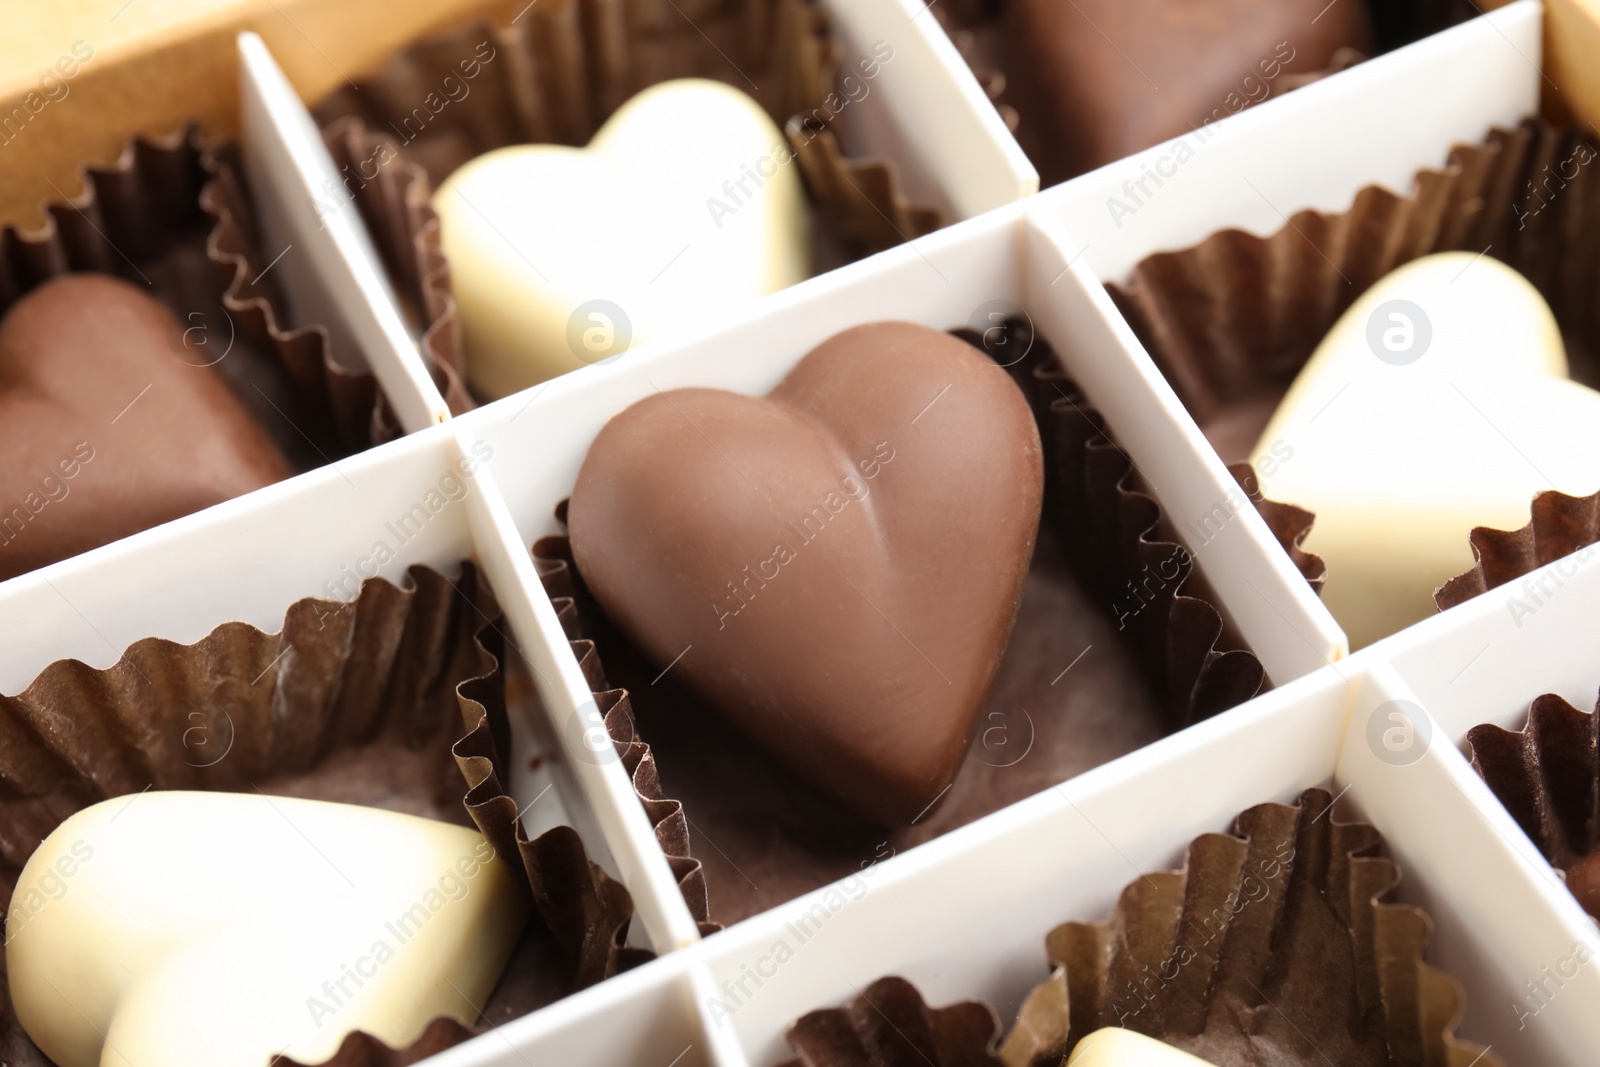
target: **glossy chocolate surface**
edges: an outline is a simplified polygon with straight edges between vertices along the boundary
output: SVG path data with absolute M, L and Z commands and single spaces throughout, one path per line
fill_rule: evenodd
M 1029 407 L 1009 376 L 957 338 L 914 324 L 880 323 L 848 330 L 817 347 L 765 399 L 712 389 L 682 389 L 650 396 L 612 419 L 593 443 L 572 495 L 569 516 L 573 552 L 593 595 L 620 628 L 724 717 L 816 785 L 885 823 L 909 823 L 942 795 L 960 765 L 1014 621 L 1039 522 L 1043 478 L 1039 438 Z

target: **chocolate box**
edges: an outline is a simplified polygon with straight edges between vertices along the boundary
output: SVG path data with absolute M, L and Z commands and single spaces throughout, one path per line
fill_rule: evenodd
M 883 974 L 912 979 L 931 1003 L 983 999 L 1007 1028 L 1027 992 L 1047 977 L 1042 938 L 1061 921 L 1102 919 L 1131 877 L 1175 864 L 1194 835 L 1224 829 L 1241 809 L 1326 787 L 1341 817 L 1370 821 L 1405 874 L 1398 899 L 1424 908 L 1433 923 L 1426 957 L 1462 984 L 1466 1011 L 1456 1030 L 1514 1064 L 1589 1064 L 1600 1038 L 1600 935 L 1464 756 L 1467 731 L 1481 722 L 1517 727 L 1531 699 L 1547 691 L 1591 707 L 1600 668 L 1586 638 L 1600 613 L 1600 560 L 1580 552 L 1355 653 L 1269 525 L 1201 434 L 1105 290 L 1147 253 L 1191 245 L 1226 225 L 1266 233 L 1302 207 L 1340 208 L 1369 183 L 1401 188 L 1449 149 L 1539 110 L 1544 10 L 1536 0 L 1520 2 L 1217 123 L 1204 147 L 1131 217 L 1107 212 L 1106 201 L 1162 154 L 1159 148 L 1028 198 L 1030 170 L 950 43 L 916 0 L 854 0 L 827 5 L 849 43 L 893 38 L 900 53 L 871 124 L 907 180 L 965 220 L 783 291 L 693 339 L 655 344 L 452 418 L 386 293 L 357 226 L 315 248 L 355 306 L 344 308 L 409 435 L 285 482 L 0 585 L 0 691 L 19 692 L 54 660 L 72 657 L 102 668 L 145 636 L 193 642 L 226 620 L 274 629 L 288 604 L 306 595 L 351 599 L 363 578 L 474 559 L 504 612 L 515 798 L 530 836 L 555 825 L 575 826 L 592 858 L 630 890 L 636 911 L 628 942 L 659 957 L 429 1059 L 461 1067 L 527 1062 L 762 1067 L 787 1060 L 786 1029 L 812 1009 L 847 1003 Z M 907 850 L 864 849 L 853 873 L 712 933 L 702 929 L 621 757 L 591 734 L 602 712 L 530 548 L 562 530 L 557 515 L 593 437 L 609 417 L 655 389 L 700 385 L 764 393 L 816 344 L 851 325 L 894 318 L 955 330 L 996 305 L 1027 318 L 1113 434 L 1189 556 L 1233 643 L 1260 660 L 1264 693 Z M 335 9 L 289 2 L 268 13 L 225 7 L 153 36 L 121 60 L 108 45 L 103 75 L 89 62 L 68 103 L 30 129 L 40 173 L 64 173 L 110 145 L 94 115 L 124 134 L 197 115 L 224 130 L 239 116 L 255 170 L 290 205 L 325 173 L 310 119 L 289 90 L 317 95 L 469 8 L 388 10 L 362 0 Z M 27 174 L 10 170 L 0 207 L 19 220 L 38 198 Z M 184 55 L 200 57 L 185 91 L 166 73 L 145 96 L 135 86 Z M 236 59 L 234 31 L 261 30 Z

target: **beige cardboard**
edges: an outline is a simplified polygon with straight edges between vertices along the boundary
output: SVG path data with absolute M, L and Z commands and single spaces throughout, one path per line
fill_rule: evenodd
M 249 29 L 261 34 L 299 94 L 312 101 L 343 83 L 370 73 L 398 47 L 482 12 L 513 18 L 526 1 L 490 3 L 480 0 L 130 0 L 77 0 L 46 4 L 9 0 L 0 10 L 7 33 L 0 35 L 0 195 L 0 223 L 32 228 L 40 223 L 37 208 L 41 199 L 75 196 L 83 186 L 76 172 L 81 164 L 112 163 L 132 134 L 163 135 L 194 119 L 209 136 L 237 133 L 239 116 L 237 33 Z M 542 0 L 548 7 L 577 0 Z

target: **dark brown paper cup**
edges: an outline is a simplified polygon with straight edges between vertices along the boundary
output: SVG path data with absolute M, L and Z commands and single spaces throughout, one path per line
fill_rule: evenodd
M 1421 961 L 1432 925 L 1419 909 L 1384 902 L 1400 879 L 1396 864 L 1382 856 L 1382 838 L 1372 827 L 1329 819 L 1332 798 L 1323 790 L 1308 790 L 1294 807 L 1266 804 L 1240 814 L 1233 834 L 1205 834 L 1190 843 L 1184 870 L 1143 875 L 1124 889 L 1110 918 L 1100 923 L 1067 922 L 1051 931 L 1045 943 L 1053 974 L 1028 994 L 1013 1027 L 995 1052 L 995 1017 L 985 1006 L 970 1001 L 932 1010 L 907 981 L 882 978 L 847 1006 L 810 1012 L 791 1026 L 787 1040 L 800 1056 L 790 1067 L 892 1067 L 915 1063 L 938 1067 L 1059 1067 L 1079 1041 L 1100 1028 L 1122 1026 L 1162 1041 L 1222 1067 L 1299 1067 L 1322 1063 L 1379 1067 L 1500 1067 L 1498 1056 L 1454 1036 L 1464 997 L 1457 982 Z
M 475 1026 L 438 1019 L 411 1050 L 388 1050 L 365 1035 L 352 1035 L 334 1063 L 405 1063 L 538 1007 L 639 961 L 638 953 L 621 948 L 633 908 L 626 890 L 589 861 L 574 830 L 558 826 L 531 843 L 522 834 L 515 803 L 499 789 L 508 749 L 496 606 L 469 564 L 454 582 L 427 567 L 411 567 L 406 588 L 377 579 L 365 581 L 355 601 L 301 600 L 289 608 L 282 631 L 270 635 L 241 623 L 225 624 L 191 646 L 149 637 L 132 644 L 114 666 L 98 671 L 72 659 L 51 664 L 19 696 L 0 698 L 0 887 L 8 907 L 15 878 L 38 844 L 69 815 L 101 800 L 156 789 L 251 791 L 379 807 L 479 828 L 535 905 L 529 930 Z M 22 1032 L 6 996 L 0 999 L 0 1058 L 18 1067 L 46 1067 L 47 1061 Z
M 1597 792 L 1600 788 L 1600 716 L 1577 709 L 1555 694 L 1544 694 L 1532 703 L 1524 729 L 1512 732 L 1491 724 L 1475 726 L 1467 735 L 1472 763 L 1495 795 L 1552 866 L 1567 872 L 1600 849 L 1600 820 L 1597 816 Z
M 911 983 L 895 976 L 874 981 L 846 1007 L 813 1011 L 792 1024 L 785 1037 L 799 1057 L 781 1067 L 895 1067 L 925 1064 L 929 1067 L 1003 1067 L 991 1047 L 996 1043 L 998 1024 L 992 1009 L 978 1002 L 962 1002 L 942 1008 L 929 1007 Z
M 1499 1067 L 1499 1057 L 1452 1035 L 1463 1008 L 1460 984 L 1421 961 L 1432 924 L 1419 909 L 1384 902 L 1401 879 L 1397 865 L 1381 855 L 1383 841 L 1373 827 L 1334 820 L 1329 793 L 1313 788 L 1293 807 L 1267 803 L 1241 813 L 1232 834 L 1204 834 L 1190 845 L 1184 871 L 1146 875 L 1125 888 L 1110 919 L 1098 924 L 1066 923 L 1046 937 L 1053 976 L 1026 997 L 1015 1028 L 1001 1049 L 1005 1067 L 1053 1066 L 1082 1039 L 1100 1027 L 1120 1025 L 1166 1042 L 1222 1067 L 1262 1067 L 1319 1062 L 1410 1067 L 1439 1064 Z

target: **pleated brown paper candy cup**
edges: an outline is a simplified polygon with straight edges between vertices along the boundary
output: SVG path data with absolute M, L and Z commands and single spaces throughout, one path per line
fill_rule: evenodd
M 1488 252 L 1526 276 L 1547 299 L 1563 331 L 1573 379 L 1600 386 L 1600 305 L 1592 297 L 1600 278 L 1600 176 L 1586 162 L 1600 158 L 1600 150 L 1581 133 L 1530 120 L 1511 130 L 1494 130 L 1483 143 L 1454 146 L 1443 169 L 1419 171 L 1408 194 L 1370 185 L 1357 193 L 1350 209 L 1341 213 L 1300 211 L 1281 229 L 1265 238 L 1227 229 L 1186 250 L 1152 255 L 1138 264 L 1127 282 L 1106 287 L 1178 395 L 1224 461 L 1247 455 L 1296 376 L 1334 323 L 1367 288 L 1406 262 L 1442 251 Z M 1463 529 L 1477 551 L 1481 567 L 1446 584 L 1437 598 L 1442 609 L 1595 541 L 1600 529 L 1591 503 L 1547 494 L 1531 504 L 1531 527 L 1516 533 Z
M 434 190 L 459 167 L 490 150 L 521 144 L 584 145 L 615 110 L 643 88 L 674 78 L 701 77 L 724 81 L 756 98 L 786 135 L 811 194 L 814 210 L 814 267 L 819 271 L 935 230 L 944 222 L 937 211 L 908 201 L 893 167 L 879 160 L 849 158 L 839 144 L 839 129 L 850 121 L 850 97 L 868 91 L 879 70 L 841 69 L 840 48 L 821 9 L 806 0 L 727 0 L 683 12 L 673 5 L 639 5 L 620 0 L 504 5 L 498 21 L 470 25 L 397 53 L 374 77 L 335 92 L 313 109 L 342 169 L 342 186 L 319 199 L 319 210 L 336 211 L 353 202 L 371 229 L 423 338 L 423 351 L 451 388 L 458 388 L 462 362 L 461 330 L 435 215 L 428 206 Z M 466 400 L 463 392 L 449 395 L 453 406 Z
M 371 806 L 478 827 L 531 898 L 535 917 L 479 1020 L 434 1020 L 411 1050 L 388 1050 L 365 1035 L 352 1035 L 334 1061 L 343 1065 L 405 1063 L 540 1006 L 638 960 L 620 947 L 633 908 L 627 892 L 588 860 L 574 830 L 559 826 L 530 843 L 521 834 L 514 802 L 499 789 L 509 748 L 494 601 L 468 564 L 454 582 L 427 567 L 410 568 L 407 587 L 367 580 L 355 601 L 301 600 L 288 609 L 282 631 L 271 635 L 241 623 L 225 623 L 191 646 L 150 637 L 131 644 L 114 666 L 98 671 L 72 659 L 52 663 L 18 696 L 0 698 L 0 888 L 8 908 L 15 879 L 37 845 L 69 815 L 104 799 L 156 790 L 252 791 Z M 0 1058 L 16 1067 L 44 1067 L 48 1062 L 20 1029 L 7 996 L 0 998 Z
M 701 862 L 691 854 L 688 820 L 681 802 L 665 797 L 652 748 L 640 739 L 628 691 L 609 683 L 599 653 L 599 642 L 615 643 L 618 656 L 639 654 L 623 642 L 604 621 L 579 579 L 566 537 L 541 539 L 532 550 L 545 592 L 550 596 L 573 652 L 579 662 L 612 742 L 616 747 L 635 792 L 652 825 L 656 841 L 666 857 L 683 896 L 703 935 L 720 930 L 723 924 L 711 921 L 705 874 Z
M 1600 179 L 1587 167 L 1563 166 L 1564 161 L 1600 155 L 1581 135 L 1531 121 L 1511 130 L 1494 130 L 1483 143 L 1453 146 L 1443 169 L 1419 171 L 1410 191 L 1402 195 L 1380 186 L 1363 187 L 1345 212 L 1298 211 L 1284 227 L 1265 238 L 1227 229 L 1186 250 L 1155 254 L 1139 262 L 1127 283 L 1106 286 L 1158 365 L 1225 460 L 1239 459 L 1250 451 L 1288 387 L 1338 318 L 1371 285 L 1402 265 L 1425 255 L 1462 250 L 1498 257 L 1532 281 L 1551 305 L 1566 338 L 1573 377 L 1590 384 L 1600 379 L 1600 307 L 1590 298 L 1600 267 Z M 1560 191 L 1529 192 L 1534 179 L 1561 180 Z
M 1566 872 L 1600 849 L 1600 716 L 1577 709 L 1555 694 L 1543 694 L 1532 703 L 1525 728 L 1514 732 L 1489 724 L 1476 726 L 1467 734 L 1472 762 L 1501 803 L 1552 865 Z
M 1045 186 L 1075 175 L 1061 157 L 1059 129 L 1072 118 L 1066 114 L 1050 115 L 1056 106 L 1036 84 L 1037 55 L 1024 43 L 1019 44 L 1007 23 L 1007 0 L 948 0 L 932 9 L 1024 150 L 1039 169 Z M 1357 0 L 1369 7 L 1377 52 L 1386 52 L 1482 14 L 1480 7 L 1469 0 Z M 1253 56 L 1239 64 L 1241 80 L 1236 89 L 1197 109 L 1195 123 L 1214 121 L 1355 66 L 1368 57 L 1348 46 L 1336 50 L 1322 69 L 1302 70 L 1286 64 L 1275 76 L 1256 76 Z M 1093 33 L 1091 13 L 1081 25 L 1084 32 Z
M 1540 568 L 1569 556 L 1574 557 L 1560 568 L 1562 580 L 1574 573 L 1577 566 L 1595 553 L 1600 542 L 1600 492 L 1579 499 L 1553 490 L 1539 493 L 1533 500 L 1529 523 L 1513 532 L 1478 526 L 1469 534 L 1476 562 L 1473 569 L 1450 580 L 1435 593 L 1435 602 L 1440 611 L 1446 610 L 1479 594 L 1525 577 Z M 1549 594 L 1549 589 L 1524 588 L 1525 597 L 1515 600 L 1510 607 L 1515 618 L 1535 611 Z
M 994 1012 L 984 1004 L 968 1001 L 941 1008 L 930 1008 L 912 984 L 898 977 L 885 977 L 870 984 L 847 1007 L 813 1011 L 792 1024 L 785 1037 L 798 1056 L 781 1067 L 1003 1067 L 993 1052 L 998 1028 Z
M 1102 420 L 1061 371 L 1046 343 L 1028 337 L 1029 358 L 1009 368 L 1027 392 L 1041 427 L 1047 478 L 1046 515 L 1015 628 L 969 757 L 939 804 L 911 827 L 887 829 L 862 819 L 799 779 L 781 760 L 740 734 L 618 632 L 588 594 L 564 537 L 544 538 L 532 551 L 588 680 L 692 912 L 703 925 L 729 924 L 858 872 L 862 866 L 935 837 L 1254 696 L 1266 682 L 1260 661 L 1225 633 L 1222 618 L 1196 580 L 1188 551 L 1163 536 L 1161 507 L 1138 487 L 1128 458 L 1109 440 Z
M 1379 855 L 1383 839 L 1371 826 L 1334 822 L 1327 792 L 1310 789 L 1294 807 L 1267 803 L 1240 814 L 1233 834 L 1204 834 L 1190 845 L 1184 871 L 1145 875 L 1125 888 L 1112 915 L 1103 923 L 1066 923 L 1050 932 L 1045 947 L 1055 973 L 1027 995 L 1014 1026 L 995 1052 L 995 1020 L 987 1006 L 969 1001 L 933 1010 L 903 978 L 880 978 L 847 1006 L 810 1012 L 792 1025 L 786 1037 L 799 1056 L 789 1067 L 1059 1067 L 1081 1039 L 1104 1027 L 1121 1025 L 1225 1067 L 1356 1067 L 1499 1067 L 1501 1061 L 1485 1049 L 1452 1036 L 1463 1005 L 1459 984 L 1421 961 L 1432 924 L 1418 909 L 1381 902 L 1400 880 L 1396 865 Z
M 1110 919 L 1100 924 L 1066 923 L 1046 938 L 1053 976 L 1029 994 L 1000 1055 L 1006 1067 L 1055 1067 L 1082 1038 L 1104 1026 L 1123 1026 L 1163 1041 L 1222 1067 L 1296 1067 L 1323 1062 L 1347 1065 L 1494 1067 L 1502 1062 L 1490 1052 L 1453 1036 L 1464 998 L 1457 982 L 1421 962 L 1432 924 L 1419 909 L 1383 902 L 1400 880 L 1397 865 L 1380 855 L 1382 838 L 1371 826 L 1335 822 L 1326 791 L 1309 789 L 1294 807 L 1266 803 L 1240 814 L 1233 834 L 1204 834 L 1190 845 L 1185 870 L 1146 875 L 1125 888 Z

